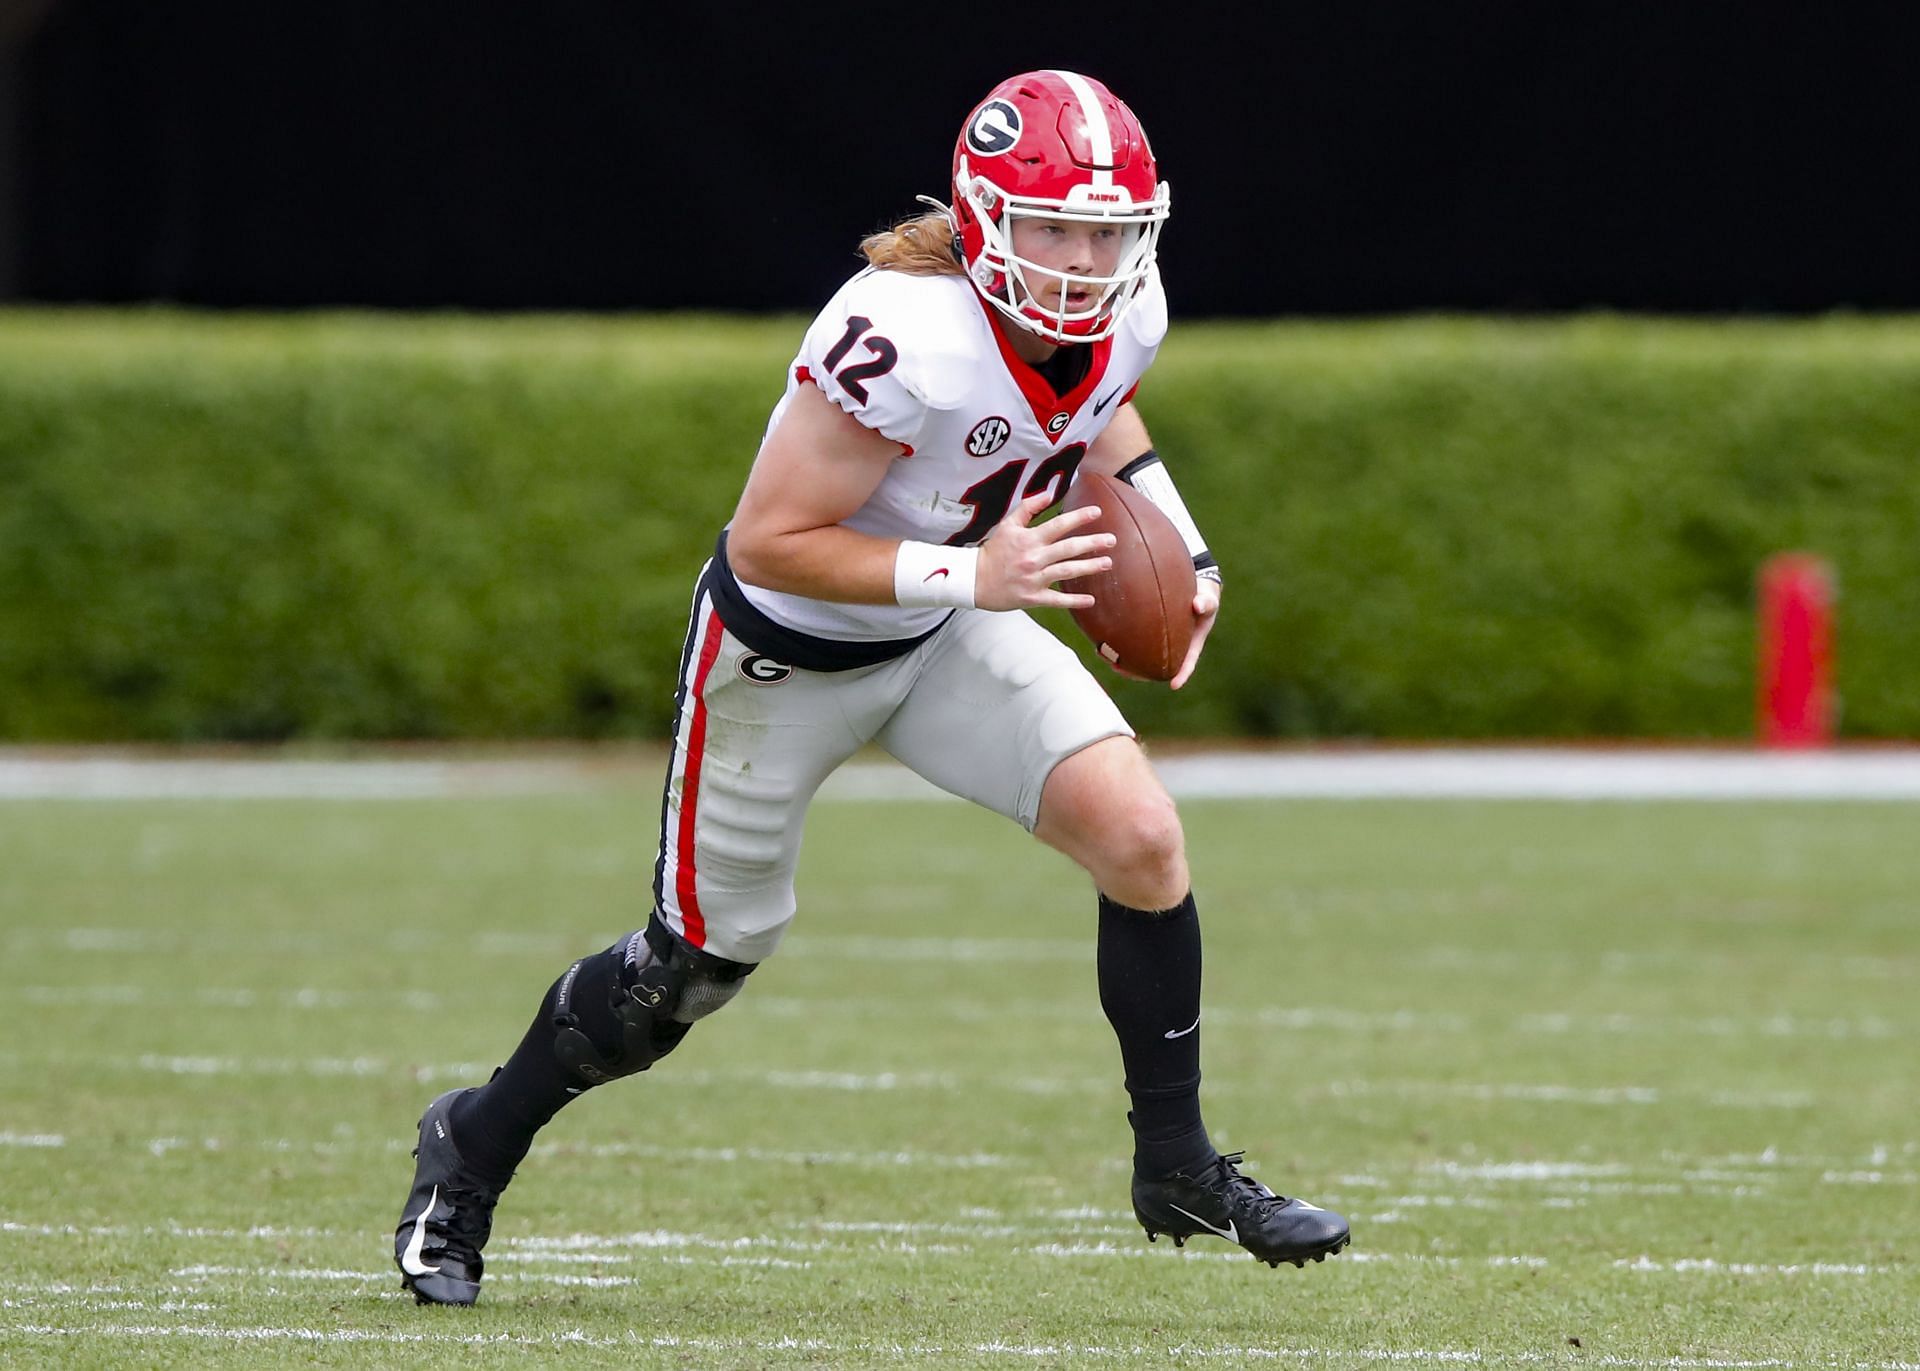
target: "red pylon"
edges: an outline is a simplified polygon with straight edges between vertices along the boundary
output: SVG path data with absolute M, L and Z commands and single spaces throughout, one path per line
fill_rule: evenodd
M 1783 553 L 1767 559 L 1759 574 L 1758 738 L 1762 746 L 1772 748 L 1819 748 L 1832 742 L 1835 723 L 1832 650 L 1835 579 L 1829 564 L 1810 553 Z

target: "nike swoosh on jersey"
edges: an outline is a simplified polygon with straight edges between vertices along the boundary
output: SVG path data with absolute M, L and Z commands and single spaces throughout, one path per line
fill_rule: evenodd
M 1201 1019 L 1197 1016 L 1195 1021 L 1185 1029 L 1174 1031 L 1168 1031 L 1163 1034 L 1164 1039 L 1176 1039 L 1187 1035 L 1195 1031 L 1199 1025 Z
M 1111 392 L 1093 406 L 1093 413 L 1096 417 L 1126 388 L 1122 386 Z
M 437 1205 L 438 1190 L 436 1185 L 428 1203 L 416 1219 L 414 1228 L 402 1256 L 402 1267 L 408 1274 L 416 1276 L 438 1273 L 441 1268 L 437 1265 L 425 1265 L 421 1256 L 426 1238 L 429 1219 Z
M 1217 1227 L 1177 1205 L 1169 1205 L 1173 1209 L 1191 1219 L 1209 1231 L 1232 1242 L 1238 1242 L 1237 1226 L 1231 1218 L 1225 1228 Z

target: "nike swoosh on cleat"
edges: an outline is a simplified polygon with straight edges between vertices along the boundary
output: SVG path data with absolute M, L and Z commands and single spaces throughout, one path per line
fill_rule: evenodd
M 1296 1198 L 1292 1201 L 1295 1205 L 1302 1209 L 1315 1212 L 1325 1212 L 1321 1207 L 1300 1199 Z
M 1186 1216 L 1209 1231 L 1232 1242 L 1239 1242 L 1236 1224 L 1230 1219 L 1228 1224 L 1224 1229 L 1215 1226 L 1205 1220 L 1177 1205 L 1170 1205 L 1169 1207 Z
M 1176 1039 L 1187 1035 L 1195 1031 L 1200 1023 L 1200 1018 L 1197 1016 L 1193 1024 L 1186 1029 L 1175 1031 L 1168 1031 L 1163 1034 L 1164 1039 Z
M 437 1265 L 426 1265 L 421 1258 L 429 1219 L 437 1205 L 438 1190 L 436 1185 L 428 1205 L 423 1209 L 415 1221 L 415 1226 L 402 1256 L 401 1266 L 408 1275 L 419 1276 L 438 1273 L 441 1268 Z

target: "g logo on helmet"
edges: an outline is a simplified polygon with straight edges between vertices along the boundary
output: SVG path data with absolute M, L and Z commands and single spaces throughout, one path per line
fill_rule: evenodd
M 1022 123 L 1019 111 L 1006 100 L 994 99 L 982 106 L 969 123 L 965 135 L 965 142 L 971 150 L 983 156 L 993 156 L 1009 152 L 1019 141 Z

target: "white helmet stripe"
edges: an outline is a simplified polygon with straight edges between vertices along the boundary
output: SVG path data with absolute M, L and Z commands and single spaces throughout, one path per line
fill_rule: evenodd
M 1112 135 L 1105 113 L 1087 80 L 1077 73 L 1056 69 L 1052 72 L 1065 82 L 1079 102 L 1088 130 L 1093 160 L 1104 168 L 1109 168 L 1114 161 Z M 1110 187 L 1113 183 L 1111 169 L 1102 169 L 1092 172 L 1092 185 L 1096 187 Z

